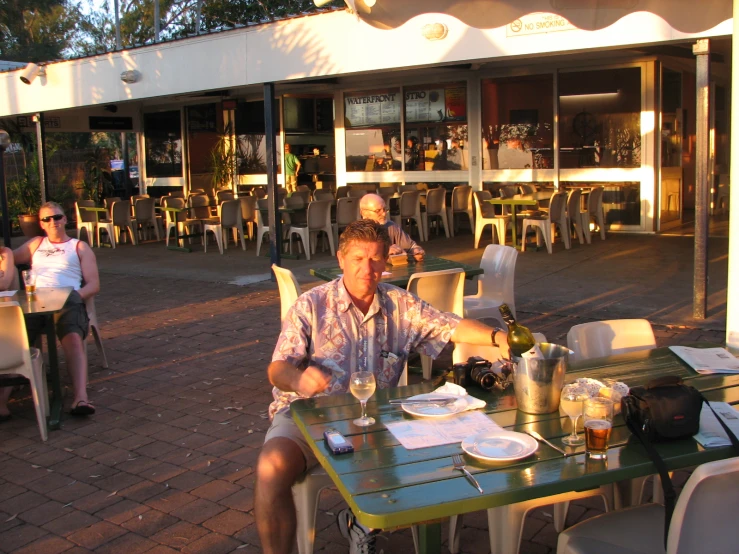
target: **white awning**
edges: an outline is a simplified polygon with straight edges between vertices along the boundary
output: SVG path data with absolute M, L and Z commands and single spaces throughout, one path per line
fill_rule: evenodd
M 358 15 L 369 24 L 382 29 L 397 28 L 416 16 L 427 13 L 444 13 L 455 17 L 471 27 L 489 29 L 504 26 L 525 15 L 539 12 L 556 14 L 565 18 L 578 28 L 589 30 L 601 29 L 609 26 L 630 13 L 641 12 L 650 12 L 664 19 L 674 29 L 688 33 L 702 32 L 712 28 L 722 22 L 732 18 L 732 4 L 730 0 L 377 0 L 372 8 L 367 8 L 358 0 Z

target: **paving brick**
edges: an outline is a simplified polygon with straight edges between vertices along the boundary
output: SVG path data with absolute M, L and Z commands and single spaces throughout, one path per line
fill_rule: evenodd
M 152 541 L 134 533 L 129 532 L 99 547 L 95 550 L 96 554 L 140 554 L 151 551 L 157 544 Z
M 234 551 L 241 543 L 233 538 L 215 533 L 209 533 L 209 534 L 184 547 L 182 551 L 187 554 L 223 554 Z
M 99 511 L 94 515 L 97 517 L 118 525 L 140 515 L 144 514 L 150 510 L 149 507 L 131 500 L 125 499 Z
M 46 523 L 63 515 L 64 511 L 63 504 L 52 501 L 48 501 L 22 513 L 18 517 L 22 520 L 36 526 L 42 526 Z
M 187 545 L 197 540 L 209 532 L 202 527 L 181 520 L 180 522 L 157 533 L 151 537 L 151 539 L 164 545 L 180 550 Z
M 78 545 L 91 550 L 95 550 L 102 545 L 125 533 L 121 528 L 106 521 L 101 521 L 85 529 L 83 529 L 69 535 L 68 539 Z
M 173 516 L 195 524 L 199 524 L 225 510 L 225 507 L 201 498 L 185 505 L 171 512 Z
M 68 551 L 76 546 L 74 544 L 60 537 L 51 535 L 47 535 L 15 551 L 15 554 L 57 554 Z
M 207 475 L 192 471 L 187 471 L 168 480 L 167 484 L 172 488 L 188 492 L 196 488 L 211 482 L 213 478 Z
M 227 510 L 209 519 L 203 523 L 205 527 L 215 532 L 230 536 L 239 531 L 248 525 L 254 523 L 254 517 L 249 514 L 235 510 Z
M 162 493 L 162 491 L 167 490 L 166 486 L 161 484 L 148 481 L 142 481 L 132 486 L 118 491 L 119 495 L 138 502 L 143 502 L 148 499 L 156 496 Z
M 41 505 L 47 501 L 45 497 L 37 493 L 30 491 L 28 491 L 12 498 L 10 502 L 5 510 L 12 513 L 21 513 Z
M 156 510 L 150 510 L 132 518 L 122 524 L 126 529 L 145 537 L 149 537 L 168 527 L 178 522 L 177 518 Z
M 196 497 L 185 492 L 170 489 L 147 500 L 146 503 L 150 507 L 166 513 L 170 513 L 196 500 Z
M 233 494 L 241 490 L 241 487 L 235 484 L 226 481 L 216 480 L 190 491 L 193 495 L 212 501 L 216 502 Z
M 254 498 L 253 500 L 254 493 L 252 489 L 245 488 L 219 501 L 219 503 L 230 508 L 245 512 L 252 511 L 254 504 Z
M 68 507 L 64 511 L 60 517 L 56 518 L 41 527 L 46 530 L 57 535 L 65 537 L 78 531 L 91 526 L 100 521 L 97 517 L 93 516 L 88 513 Z
M 179 551 L 168 547 L 163 545 L 159 545 L 146 552 L 149 554 L 178 554 Z
M 48 534 L 45 530 L 30 524 L 23 524 L 14 527 L 0 534 L 0 544 L 6 552 L 14 552 L 20 548 Z
M 55 490 L 48 492 L 47 496 L 64 504 L 78 500 L 96 492 L 100 489 L 96 487 L 79 481 L 75 482 L 68 482 L 68 484 Z

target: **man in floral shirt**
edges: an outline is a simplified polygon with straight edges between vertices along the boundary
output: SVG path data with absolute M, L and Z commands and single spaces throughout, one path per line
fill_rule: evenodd
M 343 272 L 342 277 L 308 291 L 298 299 L 285 318 L 268 372 L 275 401 L 270 405 L 271 426 L 267 433 L 257 466 L 257 485 L 255 497 L 255 514 L 263 550 L 266 554 L 291 552 L 295 539 L 296 519 L 291 487 L 302 474 L 318 462 L 290 415 L 289 404 L 295 399 L 349 392 L 349 376 L 353 371 L 366 370 L 375 373 L 378 389 L 396 386 L 411 351 L 418 351 L 435 358 L 450 340 L 483 345 L 506 344 L 506 333 L 499 329 L 493 329 L 475 320 L 462 319 L 453 314 L 440 312 L 403 289 L 380 282 L 391 242 L 385 229 L 375 221 L 364 219 L 350 224 L 342 235 L 337 256 Z M 340 516 L 340 527 L 343 534 L 353 542 L 351 552 L 358 552 L 356 545 L 361 542 L 366 546 L 374 538 L 372 533 L 355 522 L 351 512 L 344 510 Z

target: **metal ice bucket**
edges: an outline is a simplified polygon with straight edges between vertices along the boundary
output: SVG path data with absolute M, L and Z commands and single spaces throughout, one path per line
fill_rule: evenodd
M 540 359 L 514 358 L 514 388 L 518 409 L 524 412 L 532 414 L 542 414 L 554 412 L 558 410 L 568 362 L 568 356 L 571 352 L 567 347 L 549 343 L 539 343 L 539 347 L 544 357 Z

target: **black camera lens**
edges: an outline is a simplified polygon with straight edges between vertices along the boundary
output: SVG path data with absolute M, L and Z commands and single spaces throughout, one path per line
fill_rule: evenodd
M 470 371 L 470 379 L 483 389 L 488 390 L 494 389 L 498 382 L 498 377 L 489 365 L 478 364 L 472 367 Z

